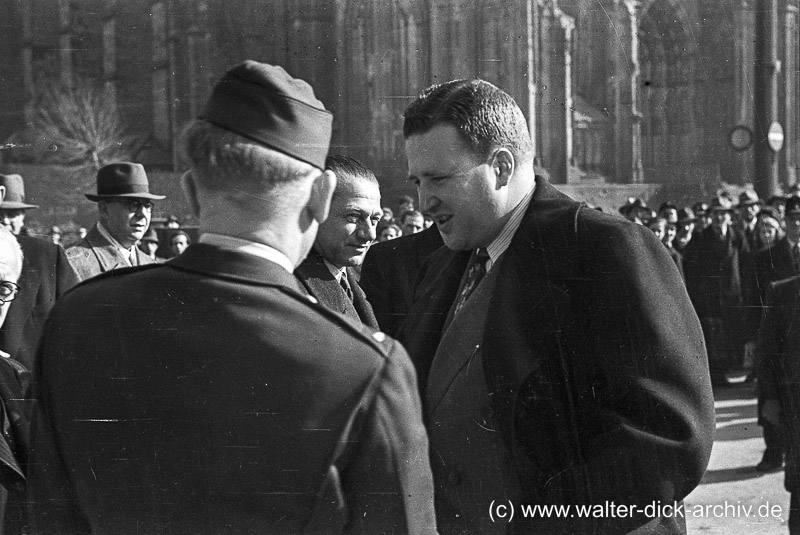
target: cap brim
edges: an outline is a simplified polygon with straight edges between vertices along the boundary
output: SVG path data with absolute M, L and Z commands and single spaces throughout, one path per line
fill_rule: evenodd
M 38 205 L 34 205 L 23 203 L 10 201 L 8 202 L 4 202 L 0 205 L 0 209 L 36 209 L 40 207 Z
M 151 193 L 132 193 L 130 194 L 100 195 L 90 194 L 85 194 L 85 197 L 89 200 L 94 202 L 118 198 L 137 198 L 153 200 L 162 200 L 166 198 L 166 196 L 150 194 Z

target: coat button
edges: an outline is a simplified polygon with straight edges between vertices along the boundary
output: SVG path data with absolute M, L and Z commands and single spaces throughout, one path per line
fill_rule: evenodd
M 451 469 L 448 474 L 447 481 L 450 486 L 458 486 L 461 482 L 461 476 L 460 472 L 456 469 Z

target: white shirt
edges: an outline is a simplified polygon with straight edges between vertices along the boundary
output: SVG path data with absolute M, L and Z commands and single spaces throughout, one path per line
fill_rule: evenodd
M 234 251 L 259 257 L 275 263 L 282 267 L 291 274 L 294 270 L 294 266 L 288 257 L 280 251 L 270 246 L 260 243 L 231 236 L 213 233 L 203 233 L 199 238 L 198 242 Z
M 337 282 L 341 284 L 342 277 L 346 277 L 346 267 L 339 268 L 334 265 L 327 260 L 323 259 L 324 263 L 331 273 L 335 278 Z
M 132 259 L 136 259 L 135 245 L 128 249 L 124 248 L 108 231 L 98 220 L 97 226 L 98 230 L 102 236 L 112 244 L 120 253 L 127 262 L 129 266 L 134 266 Z

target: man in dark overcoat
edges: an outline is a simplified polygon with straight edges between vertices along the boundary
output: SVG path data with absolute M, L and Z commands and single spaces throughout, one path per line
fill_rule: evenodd
M 37 390 L 42 408 L 35 430 L 30 486 L 33 533 L 409 533 L 436 533 L 428 450 L 413 367 L 403 348 L 388 337 L 351 321 L 309 299 L 292 273 L 313 244 L 319 223 L 325 221 L 337 178 L 323 167 L 332 132 L 332 118 L 308 84 L 271 65 L 247 61 L 230 69 L 215 87 L 202 115 L 185 130 L 183 147 L 191 172 L 183 176 L 183 188 L 199 222 L 200 238 L 182 254 L 166 263 L 109 272 L 74 288 L 53 309 L 43 340 Z
M 678 504 L 698 484 L 708 462 L 714 426 L 714 409 L 701 330 L 676 267 L 663 246 L 647 228 L 591 209 L 563 195 L 544 180 L 534 176 L 532 146 L 525 117 L 510 96 L 483 80 L 458 80 L 429 88 L 405 110 L 404 132 L 410 180 L 417 186 L 421 209 L 433 216 L 446 245 L 427 259 L 412 309 L 398 335 L 417 365 L 431 444 L 438 524 L 441 533 L 685 533 L 684 521 L 663 508 L 648 515 L 643 509 L 650 504 Z M 603 506 L 612 502 L 635 506 L 631 515 L 565 516 L 534 514 L 525 518 L 523 505 Z M 506 524 L 513 507 L 514 520 Z
M 29 370 L 33 370 L 36 351 L 47 315 L 59 297 L 78 282 L 78 278 L 68 261 L 63 248 L 47 239 L 27 234 L 17 233 L 16 238 L 23 252 L 22 274 L 17 282 L 21 290 L 18 296 L 10 305 L 5 322 L 0 330 L 0 350 L 9 354 Z M 25 212 L 39 207 L 25 201 L 24 185 L 23 178 L 19 175 L 0 175 L 0 185 L 6 188 L 6 197 L 0 205 L 0 211 L 4 210 Z M 21 228 L 11 224 L 8 229 L 13 232 Z
M 800 386 L 800 324 L 797 320 L 800 313 L 800 276 L 775 282 L 772 286 L 758 336 L 757 351 L 759 361 L 759 388 L 764 400 L 760 416 L 783 431 L 786 461 L 784 483 L 786 490 L 790 493 L 789 534 L 800 535 Z
M 744 343 L 742 327 L 745 315 L 743 309 L 742 260 L 749 252 L 746 239 L 732 223 L 731 215 L 733 210 L 732 203 L 727 197 L 719 196 L 712 200 L 709 210 L 712 215 L 712 224 L 689 242 L 684 257 L 684 269 L 687 290 L 701 322 L 708 352 L 711 377 L 713 384 L 723 386 L 729 383 L 727 374 L 742 360 Z
M 297 267 L 295 275 L 308 293 L 322 304 L 333 310 L 375 329 L 379 327 L 372 308 L 358 282 L 357 270 L 361 265 L 370 246 L 376 238 L 376 226 L 383 214 L 380 202 L 380 188 L 374 173 L 356 159 L 334 154 L 326 159 L 326 168 L 336 174 L 337 182 L 328 218 L 320 225 L 315 243 L 304 262 Z

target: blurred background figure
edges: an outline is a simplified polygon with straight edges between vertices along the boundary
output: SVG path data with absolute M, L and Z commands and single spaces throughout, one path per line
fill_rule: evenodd
M 747 240 L 750 250 L 755 251 L 758 247 L 758 234 L 756 228 L 756 224 L 757 216 L 761 209 L 761 204 L 758 196 L 753 190 L 745 190 L 740 194 L 738 207 L 739 211 L 739 228 Z
M 386 221 L 384 222 L 390 223 L 394 221 L 394 216 L 393 212 L 390 208 L 386 207 L 382 207 L 383 216 L 382 217 L 381 221 Z
M 156 230 L 151 227 L 145 234 L 140 243 L 139 248 L 153 260 L 160 263 L 165 260 L 156 255 L 156 252 L 159 246 L 159 239 Z
M 179 230 L 173 235 L 170 240 L 171 248 L 173 256 L 177 256 L 184 252 L 191 242 L 190 238 L 186 232 Z M 156 248 L 157 250 L 157 243 Z
M 397 224 L 391 223 L 383 228 L 378 238 L 378 242 L 383 242 L 395 239 L 402 236 L 402 230 Z
M 24 223 L 27 210 L 39 208 L 39 206 L 26 203 L 23 177 L 18 174 L 10 174 L 8 175 L 0 175 L 0 185 L 4 186 L 6 191 L 5 197 L 0 205 L 0 219 L 3 225 L 16 236 L 28 233 L 24 228 Z
M 57 226 L 53 226 L 48 233 L 48 235 L 54 244 L 61 245 L 62 233 L 61 229 Z
M 432 217 L 428 213 L 424 213 L 426 214 L 423 214 L 424 220 L 424 228 L 427 229 L 433 226 L 434 222 Z
M 407 195 L 403 195 L 398 198 L 399 209 L 398 213 L 402 214 L 406 212 L 415 210 L 415 201 L 411 196 Z
M 673 224 L 677 223 L 678 219 L 678 210 L 676 205 L 669 201 L 665 201 L 667 202 L 662 203 L 658 211 L 658 215 L 665 218 L 669 224 Z
M 673 242 L 673 247 L 682 254 L 684 254 L 686 247 L 692 238 L 695 227 L 696 219 L 695 215 L 691 208 L 686 207 L 679 210 L 678 212 L 677 233 L 674 241 Z
M 176 229 L 181 228 L 181 224 L 177 217 L 174 215 L 169 215 L 167 218 L 165 226 L 167 227 L 165 228 Z
M 402 212 L 401 223 L 402 234 L 406 236 L 415 234 L 425 229 L 424 218 L 421 212 L 414 210 Z
M 694 232 L 697 234 L 701 233 L 711 225 L 711 215 L 708 204 L 704 202 L 697 202 L 691 207 L 697 219 Z
M 776 195 L 769 198 L 767 202 L 767 206 L 771 207 L 777 211 L 779 215 L 780 219 L 779 219 L 782 223 L 785 216 L 785 210 L 787 198 L 781 195 Z
M 77 232 L 77 235 L 79 239 L 84 239 L 86 236 L 88 232 L 88 231 L 86 228 L 82 227 L 80 227 Z

